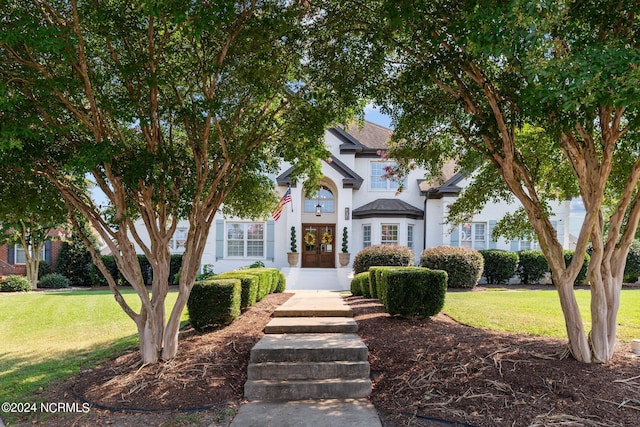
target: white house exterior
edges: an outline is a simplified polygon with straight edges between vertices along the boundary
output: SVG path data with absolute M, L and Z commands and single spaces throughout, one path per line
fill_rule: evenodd
M 488 204 L 480 214 L 474 216 L 473 222 L 454 227 L 444 221 L 448 207 L 470 180 L 460 174 L 454 174 L 451 167 L 443 171 L 444 184 L 432 185 L 424 180 L 424 171 L 417 168 L 407 175 L 404 191 L 396 195 L 397 184 L 382 177 L 389 162 L 382 158 L 392 131 L 370 122 L 365 122 L 363 127 L 354 126 L 348 129 L 334 128 L 326 131 L 325 140 L 332 157 L 322 162 L 322 189 L 316 198 L 306 199 L 302 184 L 290 181 L 291 165 L 283 164 L 279 175 L 274 178 L 274 184 L 282 196 L 290 187 L 292 202 L 286 204 L 277 222 L 271 218 L 256 222 L 242 218 L 226 217 L 218 213 L 202 258 L 202 265 L 211 264 L 217 273 L 239 268 L 261 260 L 267 267 L 289 268 L 287 254 L 290 250 L 290 231 L 293 226 L 296 231 L 299 260 L 293 268 L 340 268 L 338 256 L 341 251 L 343 230 L 346 226 L 351 259 L 343 271 L 350 271 L 354 255 L 366 246 L 383 243 L 407 245 L 415 252 L 417 262 L 423 249 L 441 245 L 464 246 L 482 249 L 520 250 L 535 247 L 535 242 L 491 240 L 491 231 L 496 222 L 506 213 L 519 208 L 517 204 Z M 568 201 L 551 207 L 555 213 L 552 221 L 564 246 L 569 249 L 569 225 L 570 203 Z M 174 253 L 182 253 L 188 223 L 182 222 L 170 246 Z M 320 204 L 319 216 L 316 211 Z

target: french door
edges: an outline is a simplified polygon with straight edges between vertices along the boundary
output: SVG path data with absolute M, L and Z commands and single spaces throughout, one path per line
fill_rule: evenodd
M 335 268 L 335 249 L 336 245 L 335 236 L 335 225 L 331 224 L 303 224 L 302 229 L 303 230 L 302 237 L 302 268 Z

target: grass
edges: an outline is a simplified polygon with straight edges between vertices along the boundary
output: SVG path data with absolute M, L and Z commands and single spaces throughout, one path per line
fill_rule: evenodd
M 448 292 L 443 311 L 458 322 L 475 327 L 499 331 L 562 338 L 567 336 L 558 295 L 554 288 L 547 290 L 522 290 L 492 289 L 481 292 Z M 617 338 L 622 341 L 630 341 L 635 338 L 640 338 L 640 289 L 622 289 L 621 304 L 618 316 Z M 581 289 L 575 292 L 587 332 L 590 328 L 590 291 Z
M 137 347 L 137 330 L 133 321 L 123 312 L 110 291 L 87 291 L 41 292 L 0 294 L 0 402 L 7 401 L 14 402 L 25 401 L 40 389 L 53 382 L 65 379 L 79 372 L 82 367 L 93 366 L 128 349 Z M 139 299 L 133 290 L 123 290 L 124 298 L 137 311 L 140 306 Z M 167 307 L 172 307 L 177 295 L 176 291 L 167 295 Z M 187 318 L 186 309 L 182 320 Z

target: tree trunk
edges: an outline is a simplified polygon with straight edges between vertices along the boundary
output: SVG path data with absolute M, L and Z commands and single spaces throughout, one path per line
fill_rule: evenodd
M 25 263 L 26 272 L 26 276 L 30 283 L 33 289 L 37 288 L 38 281 L 38 277 L 39 257 L 29 256 Z
M 568 344 L 570 352 L 575 359 L 581 362 L 591 363 L 591 352 L 584 326 L 573 288 L 573 279 L 557 272 L 556 272 L 554 281 L 557 289 L 565 321 L 568 338 Z

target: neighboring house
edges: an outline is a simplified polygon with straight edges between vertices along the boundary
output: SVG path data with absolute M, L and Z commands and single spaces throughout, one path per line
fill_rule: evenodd
M 25 254 L 22 245 L 16 244 L 5 244 L 0 246 L 0 276 L 17 275 L 26 275 Z M 45 260 L 54 268 L 63 243 L 61 240 L 46 240 L 41 256 L 41 260 Z
M 367 121 L 362 128 L 355 126 L 345 129 L 339 127 L 328 130 L 325 135 L 326 146 L 331 153 L 330 158 L 322 162 L 322 188 L 316 196 L 307 199 L 302 184 L 290 181 L 291 165 L 283 164 L 280 174 L 272 179 L 282 196 L 290 185 L 292 201 L 285 206 L 279 220 L 252 221 L 247 219 L 217 215 L 202 260 L 202 264 L 212 264 L 216 272 L 231 270 L 259 261 L 270 267 L 288 267 L 287 254 L 290 250 L 290 229 L 295 226 L 299 261 L 295 268 L 339 268 L 338 255 L 341 251 L 343 228 L 347 227 L 348 251 L 352 254 L 349 269 L 355 254 L 367 246 L 378 244 L 396 244 L 409 246 L 415 253 L 417 262 L 423 249 L 440 245 L 464 246 L 479 249 L 495 248 L 515 251 L 537 247 L 537 242 L 492 240 L 491 231 L 496 222 L 507 212 L 514 211 L 520 205 L 490 204 L 469 223 L 454 227 L 444 221 L 448 208 L 470 180 L 461 174 L 454 174 L 451 164 L 443 170 L 441 185 L 424 181 L 424 171 L 419 168 L 411 171 L 406 178 L 403 192 L 397 194 L 398 183 L 385 178 L 385 167 L 393 165 L 393 161 L 382 159 L 393 131 Z M 551 207 L 555 213 L 552 221 L 564 246 L 569 247 L 569 221 L 570 205 L 568 201 Z M 184 251 L 188 223 L 182 220 L 170 245 L 173 254 Z M 144 233 L 142 225 L 138 231 Z

